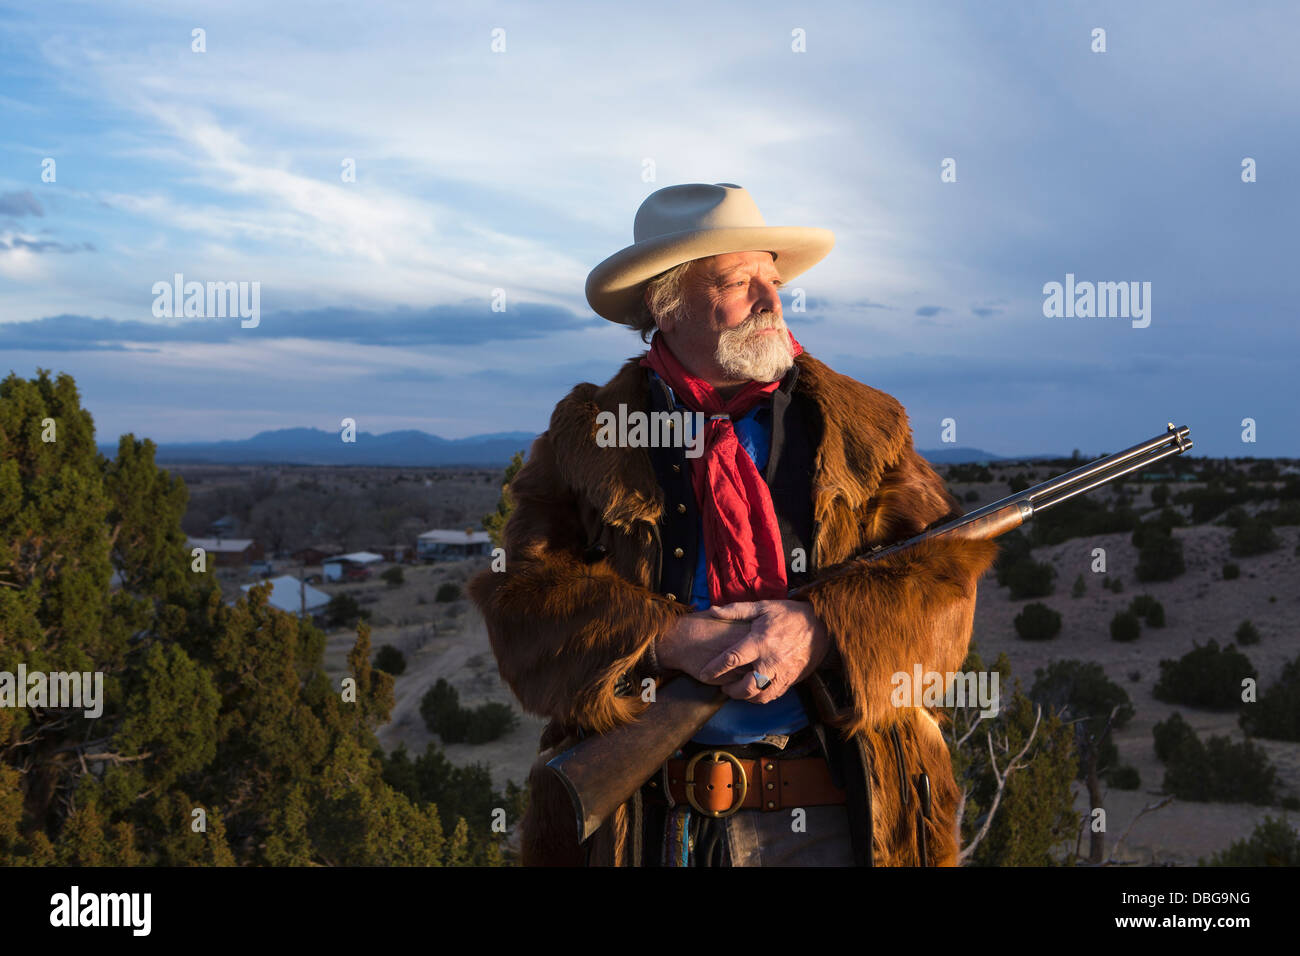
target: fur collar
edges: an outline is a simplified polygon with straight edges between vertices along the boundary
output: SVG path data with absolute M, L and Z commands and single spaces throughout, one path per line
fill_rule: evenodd
M 857 513 L 873 495 L 885 470 L 898 461 L 912 441 L 905 408 L 894 397 L 834 371 L 805 352 L 796 359 L 800 371 L 791 396 L 806 395 L 821 414 L 824 435 L 816 453 L 813 486 L 815 519 L 824 521 L 838 506 Z M 629 410 L 649 408 L 649 385 L 646 370 L 638 364 L 644 352 L 625 361 L 618 373 L 603 386 L 581 383 L 556 405 L 549 431 L 560 478 L 601 512 L 605 523 L 629 531 L 635 522 L 658 523 L 663 511 L 663 494 L 656 479 L 647 448 L 600 447 L 596 441 L 598 413 L 616 410 L 624 402 Z

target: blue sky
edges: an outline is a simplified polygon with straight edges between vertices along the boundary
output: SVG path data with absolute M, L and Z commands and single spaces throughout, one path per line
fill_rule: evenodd
M 588 271 L 630 241 L 635 208 L 655 189 L 682 182 L 738 182 L 753 194 L 769 224 L 829 227 L 838 239 L 829 257 L 793 282 L 809 308 L 785 317 L 807 351 L 905 403 L 919 448 L 940 447 L 941 420 L 957 419 L 957 443 L 998 453 L 1115 451 L 1159 432 L 1170 419 L 1191 426 L 1198 455 L 1298 456 L 1295 227 L 1300 215 L 1300 72 L 1293 66 L 1300 11 L 1293 3 L 992 4 L 662 3 L 653 5 L 384 3 L 335 5 L 231 2 L 0 3 L 0 376 L 46 368 L 74 374 L 103 442 L 129 431 L 161 441 L 232 439 L 292 425 L 334 429 L 348 416 L 365 432 L 418 428 L 448 436 L 544 428 L 554 403 L 577 381 L 604 381 L 642 345 L 634 333 L 593 316 L 582 292 Z M 188 280 L 260 282 L 262 321 L 154 318 L 152 285 L 179 272 Z M 1044 318 L 1044 283 L 1081 280 L 1151 282 L 1151 325 L 1137 329 L 1125 318 Z M 1258 182 L 1241 182 L 1242 158 L 1256 160 Z M 1240 441 L 1245 417 L 1257 421 L 1257 443 Z M 957 182 L 941 183 L 940 164 L 955 158 Z M 1095 27 L 1106 29 L 1106 53 L 1090 51 Z M 491 310 L 493 289 L 506 290 L 507 312 Z M 194 27 L 206 31 L 206 53 L 191 50 Z M 342 182 L 341 163 L 356 160 L 356 182 Z M 55 159 L 56 181 L 42 182 L 43 159 Z M 493 29 L 505 30 L 505 52 L 492 52 Z M 791 51 L 793 30 L 806 35 L 806 52 Z

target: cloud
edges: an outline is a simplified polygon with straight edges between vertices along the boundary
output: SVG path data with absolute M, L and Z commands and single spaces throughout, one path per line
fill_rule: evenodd
M 405 308 L 377 311 L 340 307 L 297 312 L 281 311 L 263 315 L 257 328 L 243 329 L 239 318 L 197 318 L 163 323 L 62 314 L 31 321 L 0 324 L 0 349 L 32 351 L 116 351 L 159 343 L 218 344 L 270 339 L 298 339 L 391 347 L 477 345 L 491 342 L 542 338 L 556 332 L 596 327 L 605 320 L 579 315 L 560 307 L 530 303 L 518 304 L 505 313 L 494 313 L 482 303 L 466 302 L 418 309 Z
M 95 246 L 89 242 L 67 244 L 51 240 L 31 240 L 18 236 L 7 241 L 0 237 L 0 251 L 11 250 L 25 250 L 37 253 L 53 252 L 70 253 L 82 251 L 96 251 Z
M 942 312 L 948 311 L 946 307 L 929 305 L 920 307 L 915 310 L 915 315 L 930 318 Z
M 12 192 L 0 194 L 0 215 L 4 215 L 18 217 L 28 215 L 43 217 L 44 213 L 43 207 L 30 190 L 25 190 L 21 192 Z

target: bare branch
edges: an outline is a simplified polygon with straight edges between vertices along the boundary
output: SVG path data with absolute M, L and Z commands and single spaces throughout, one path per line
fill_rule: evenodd
M 88 754 L 82 755 L 82 759 L 92 761 L 109 760 L 115 763 L 124 763 L 133 762 L 146 759 L 152 756 L 152 752 L 146 752 L 138 755 L 126 756 L 114 753 L 108 753 Z
M 1108 863 L 1119 863 L 1116 856 L 1120 847 L 1138 820 L 1148 812 L 1154 812 L 1170 804 L 1176 798 L 1170 795 L 1155 803 L 1148 804 L 1135 815 L 1119 838 L 1115 842 L 1112 848 Z
M 985 732 L 989 749 L 991 770 L 997 783 L 995 794 L 979 831 L 968 846 L 959 851 L 958 864 L 964 864 L 974 852 L 989 832 L 1002 798 L 1009 777 L 1018 769 L 1023 769 L 1026 765 L 1020 762 L 1033 744 L 1041 722 L 1042 710 L 1041 706 L 1036 706 L 1036 718 L 1031 732 L 1020 751 L 1010 759 L 1005 770 L 1000 773 L 993 747 L 992 732 Z M 1009 741 L 1004 749 L 1009 750 Z

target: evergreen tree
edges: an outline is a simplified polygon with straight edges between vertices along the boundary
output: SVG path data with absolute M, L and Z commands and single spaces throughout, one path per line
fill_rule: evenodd
M 510 484 L 524 464 L 523 452 L 515 452 L 505 471 L 501 487 L 501 494 L 496 511 L 485 515 L 482 520 L 482 525 L 489 535 L 494 547 L 504 547 L 504 529 L 513 506 L 513 501 L 509 489 Z
M 1008 701 L 1006 692 L 1011 673 L 1009 659 L 1002 653 L 990 671 L 998 673 L 1001 703 L 997 716 L 981 718 L 978 705 L 946 709 L 945 732 L 958 785 L 965 793 L 960 822 L 962 841 L 968 864 L 996 866 L 1038 866 L 1072 862 L 1072 843 L 1080 818 L 1073 808 L 1073 783 L 1077 765 L 1072 728 L 1049 710 L 1040 714 L 1032 701 L 1021 692 L 1018 680 Z M 973 644 L 961 671 L 978 673 L 986 669 Z M 1007 770 L 1012 758 L 1028 744 L 1028 749 L 1009 776 Z M 1006 778 L 1002 791 L 998 796 L 998 775 Z M 996 755 L 996 771 L 989 751 Z M 987 823 L 987 832 L 981 840 L 979 836 Z
M 448 837 L 434 805 L 418 804 L 384 781 L 374 729 L 387 720 L 393 704 L 391 676 L 371 667 L 369 627 L 361 624 L 349 661 L 354 694 L 332 685 L 323 668 L 325 635 L 311 624 L 268 606 L 269 584 L 254 587 L 233 606 L 225 604 L 209 565 L 186 549 L 180 522 L 188 499 L 184 483 L 156 466 L 153 442 L 123 435 L 112 460 L 96 452 L 92 417 L 82 408 L 72 377 L 40 370 L 30 382 L 12 374 L 0 383 L 0 672 L 86 672 L 103 675 L 102 713 L 86 717 L 85 708 L 0 707 L 0 865 L 229 865 L 233 864 L 450 865 L 466 860 L 499 861 L 495 836 L 482 827 L 475 848 L 471 828 L 457 824 Z

